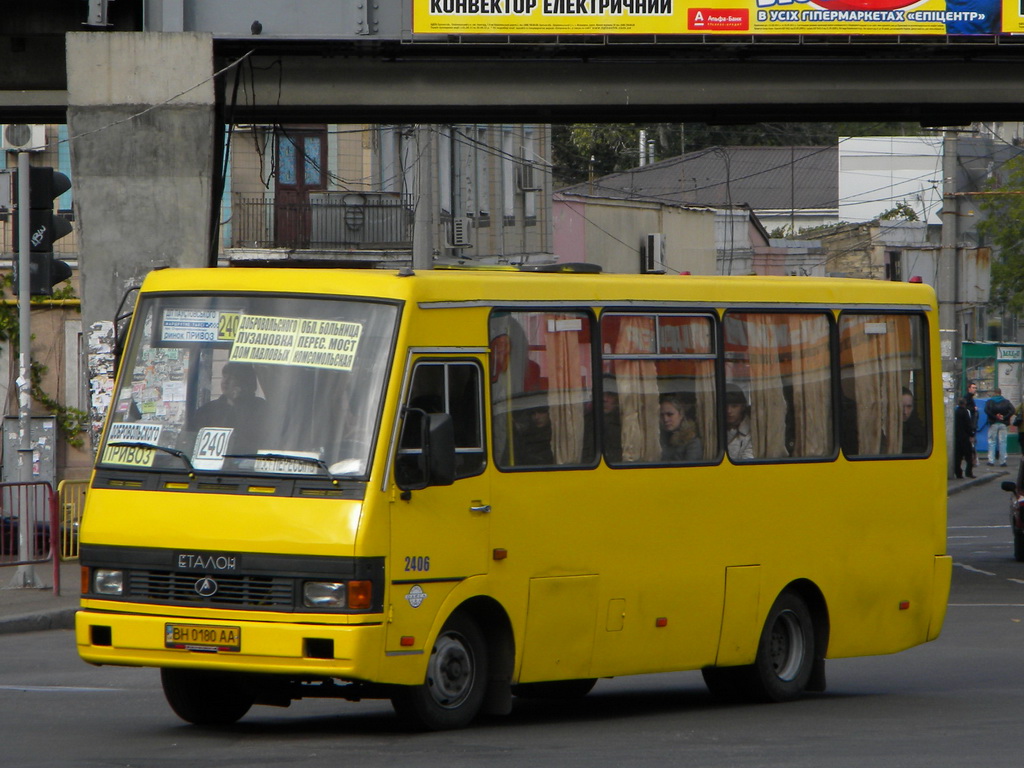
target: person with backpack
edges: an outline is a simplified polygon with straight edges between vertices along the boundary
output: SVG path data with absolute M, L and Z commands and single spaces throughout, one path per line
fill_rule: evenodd
M 985 405 L 985 413 L 989 420 L 988 443 L 988 465 L 993 467 L 996 457 L 1000 460 L 1000 466 L 1007 466 L 1007 456 L 1006 452 L 1008 428 L 1015 413 L 1016 409 L 1010 401 L 1002 397 L 1000 388 L 995 388 L 993 396 L 989 398 Z

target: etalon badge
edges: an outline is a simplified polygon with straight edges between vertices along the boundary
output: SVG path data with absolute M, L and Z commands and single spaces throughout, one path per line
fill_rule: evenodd
M 419 585 L 413 585 L 405 597 L 405 598 L 413 608 L 418 608 L 428 596 Z

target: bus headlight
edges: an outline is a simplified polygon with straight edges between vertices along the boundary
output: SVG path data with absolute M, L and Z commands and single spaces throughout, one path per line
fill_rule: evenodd
M 304 603 L 307 607 L 320 608 L 346 608 L 346 582 L 305 582 L 303 589 Z
M 317 608 L 366 610 L 372 608 L 373 594 L 372 582 L 368 580 L 353 580 L 346 582 L 306 582 L 303 587 L 303 594 L 305 607 Z
M 123 594 L 124 582 L 124 574 L 122 570 L 104 569 L 96 569 L 94 577 L 94 589 L 97 594 L 108 595 L 119 595 Z

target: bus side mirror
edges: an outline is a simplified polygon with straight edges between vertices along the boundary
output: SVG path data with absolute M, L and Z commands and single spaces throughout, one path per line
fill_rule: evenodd
M 451 415 L 446 413 L 430 413 L 414 408 L 408 410 L 406 428 L 414 425 L 408 416 L 418 416 L 419 428 L 419 450 L 402 452 L 396 466 L 396 485 L 403 491 L 419 490 L 431 486 L 452 485 L 455 479 L 455 446 L 453 421 Z
M 129 297 L 140 290 L 140 286 L 130 286 L 123 295 L 113 322 L 114 338 L 113 351 L 115 376 L 119 370 L 124 350 L 129 325 L 134 309 L 134 300 L 132 304 L 132 310 L 125 311 L 125 307 L 129 302 Z
M 1001 486 L 1002 490 L 1012 493 L 1016 493 L 1016 483 L 1013 481 L 1002 481 Z
M 447 413 L 433 413 L 427 415 L 423 456 L 427 459 L 424 471 L 428 485 L 452 485 L 455 480 L 455 450 L 454 427 L 452 416 Z

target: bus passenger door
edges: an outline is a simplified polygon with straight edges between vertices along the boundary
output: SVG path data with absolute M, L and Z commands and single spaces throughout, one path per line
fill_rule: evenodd
M 398 450 L 393 467 L 397 480 L 419 459 L 422 422 L 426 414 L 447 413 L 452 417 L 456 455 L 455 480 L 451 485 L 433 485 L 417 490 L 395 492 L 391 506 L 390 588 L 392 617 L 388 633 L 388 650 L 398 650 L 400 637 L 411 636 L 422 642 L 432 625 L 432 619 L 447 594 L 465 579 L 488 572 L 490 495 L 483 438 L 482 368 L 477 358 L 419 358 L 414 360 L 400 425 Z

